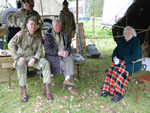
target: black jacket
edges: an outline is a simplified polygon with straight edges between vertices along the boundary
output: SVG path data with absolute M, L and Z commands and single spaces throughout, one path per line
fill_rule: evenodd
M 58 46 L 52 32 L 52 29 L 49 29 L 46 34 L 44 41 L 45 54 L 45 58 L 50 62 L 51 72 L 53 74 L 60 74 L 61 72 L 60 61 L 61 57 L 57 55 L 59 54 L 58 53 L 59 49 L 58 51 Z M 60 34 L 61 35 L 63 36 L 64 46 L 64 50 L 67 50 L 69 53 L 69 55 L 71 51 L 71 47 L 70 45 L 67 41 L 63 34 L 62 33 L 61 31 Z
M 132 37 L 128 42 L 124 39 L 126 38 L 122 38 L 117 46 L 114 50 L 113 52 L 112 59 L 116 56 L 121 60 L 123 61 L 123 60 L 125 61 L 126 69 L 129 73 L 129 77 L 130 76 L 132 75 L 132 71 L 133 63 L 132 65 L 131 61 L 135 61 L 141 58 L 141 54 L 140 41 L 137 37 Z M 141 66 L 141 62 L 137 62 L 139 63 L 136 63 L 134 68 L 134 72 L 138 72 L 136 71 L 140 70 Z

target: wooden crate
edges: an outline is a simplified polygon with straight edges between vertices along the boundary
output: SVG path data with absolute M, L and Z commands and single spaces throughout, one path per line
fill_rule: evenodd
M 83 29 L 84 29 L 83 22 L 79 23 L 78 24 L 78 30 Z
M 9 73 L 7 69 L 3 69 L 2 67 L 2 63 L 10 63 L 15 61 L 11 58 L 13 57 L 0 57 L 0 82 L 9 81 Z M 17 73 L 16 69 L 15 71 L 12 75 L 12 77 L 11 75 L 12 80 L 18 80 Z
M 84 53 L 86 53 L 86 46 L 85 37 L 81 37 L 82 47 Z M 79 38 L 77 42 L 79 43 L 79 48 L 80 50 L 80 45 Z
M 83 22 L 79 23 L 78 24 L 78 30 L 80 30 L 80 36 L 82 44 L 83 53 L 86 53 L 86 43 L 85 39 L 86 41 L 85 37 L 84 26 Z M 80 50 L 80 46 L 79 39 L 77 39 L 77 43 L 79 44 L 79 48 Z
M 80 29 L 79 32 L 80 30 L 80 37 L 85 37 L 84 29 Z

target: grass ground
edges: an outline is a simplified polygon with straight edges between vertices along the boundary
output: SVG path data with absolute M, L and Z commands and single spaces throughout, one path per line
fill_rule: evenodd
M 43 89 L 42 79 L 40 79 L 35 75 L 35 71 L 31 71 L 29 77 L 28 75 L 27 84 L 27 89 L 28 97 L 29 99 L 27 103 L 23 103 L 20 101 L 20 97 L 21 91 L 17 81 L 13 81 L 12 84 L 12 89 L 9 89 L 8 84 L 8 82 L 2 83 L 0 83 L 0 112 L 3 113 L 30 113 L 34 112 L 41 113 L 78 113 L 76 112 L 83 113 L 108 113 L 106 112 L 113 113 L 121 113 L 119 112 L 128 113 L 149 113 L 150 111 L 150 92 L 140 89 L 139 88 L 138 103 L 136 104 L 134 100 L 135 96 L 135 79 L 132 81 L 130 90 L 127 97 L 116 103 L 113 103 L 109 100 L 111 100 L 112 96 L 109 96 L 105 98 L 100 97 L 100 92 L 101 92 L 100 88 L 103 86 L 103 82 L 106 76 L 104 72 L 112 63 L 111 60 L 111 56 L 112 52 L 116 45 L 112 38 L 108 38 L 110 39 L 98 39 L 100 40 L 93 42 L 98 46 L 96 47 L 106 55 L 106 59 L 98 59 L 86 58 L 87 54 L 82 55 L 85 57 L 87 63 L 83 65 L 82 74 L 80 74 L 80 80 L 77 80 L 74 76 L 74 81 L 76 85 L 75 90 L 80 94 L 77 96 L 73 96 L 69 94 L 66 90 L 66 87 L 63 87 L 62 82 L 63 84 L 64 78 L 62 75 L 57 75 L 52 78 L 51 83 L 50 89 L 54 99 L 53 101 L 47 101 L 45 97 L 42 94 L 44 87 Z M 148 72 L 142 71 L 142 73 L 150 73 Z M 150 88 L 147 84 L 144 84 L 144 86 L 148 86 Z M 91 44 L 91 41 L 86 42 Z M 140 74 L 140 72 L 139 71 L 136 75 Z M 76 74 L 76 69 L 75 72 Z

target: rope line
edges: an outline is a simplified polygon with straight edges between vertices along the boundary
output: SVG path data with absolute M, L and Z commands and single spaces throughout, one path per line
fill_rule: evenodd
M 134 29 L 138 31 L 138 30 L 140 31 L 136 33 L 138 34 L 149 31 L 150 29 L 150 27 L 146 28 L 148 29 Z M 114 25 L 114 27 L 123 28 L 124 30 L 125 27 Z M 120 35 L 118 36 L 114 36 L 114 38 L 124 37 L 122 36 L 124 35 Z

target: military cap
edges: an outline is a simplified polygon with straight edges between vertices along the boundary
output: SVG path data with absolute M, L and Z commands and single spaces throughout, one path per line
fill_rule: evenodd
M 28 20 L 28 22 L 31 20 L 37 23 L 37 19 L 36 16 L 31 16 Z
M 64 6 L 68 7 L 69 2 L 68 4 L 67 0 L 64 0 L 63 3 Z
M 34 7 L 34 0 L 23 0 L 24 3 L 27 2 L 29 3 L 31 7 Z

